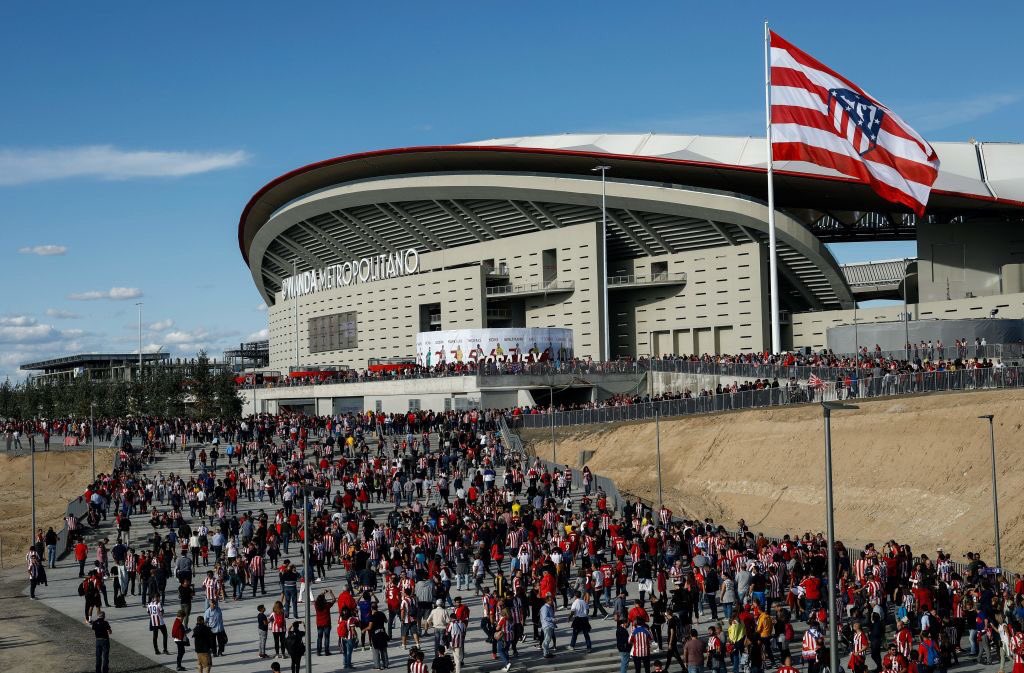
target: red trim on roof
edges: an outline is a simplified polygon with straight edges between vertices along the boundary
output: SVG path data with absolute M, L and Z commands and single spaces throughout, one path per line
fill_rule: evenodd
M 244 246 L 244 233 L 245 223 L 252 208 L 271 189 L 297 176 L 317 169 L 352 161 L 369 158 L 427 152 L 501 152 L 542 155 L 588 157 L 597 160 L 613 159 L 624 161 L 637 161 L 765 174 L 766 168 L 662 157 L 630 155 L 562 149 L 480 145 L 438 145 L 387 149 L 351 154 L 316 162 L 293 170 L 270 181 L 254 194 L 244 208 L 239 221 L 238 238 L 240 250 L 244 260 L 248 264 L 248 252 Z M 1017 207 L 1024 207 L 1024 202 L 952 191 L 935 189 L 934 193 Z M 810 174 L 796 171 L 776 170 L 776 174 L 844 183 L 861 184 L 854 179 Z

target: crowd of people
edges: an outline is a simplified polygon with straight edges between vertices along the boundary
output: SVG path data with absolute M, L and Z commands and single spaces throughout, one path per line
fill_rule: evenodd
M 250 611 L 260 659 L 281 659 L 298 672 L 308 639 L 319 657 L 338 657 L 339 667 L 389 669 L 396 651 L 407 657 L 408 671 L 437 673 L 461 672 L 468 642 L 478 640 L 507 669 L 532 646 L 549 659 L 560 651 L 592 647 L 592 619 L 614 619 L 622 670 L 669 670 L 675 662 L 691 671 L 762 673 L 769 666 L 817 673 L 829 660 L 824 624 L 834 608 L 852 672 L 938 673 L 984 650 L 1024 671 L 1024 581 L 990 569 L 975 554 L 959 565 L 942 549 L 930 557 L 894 541 L 853 551 L 837 543 L 837 603 L 829 606 L 824 537 L 807 533 L 771 539 L 750 530 L 741 520 L 732 531 L 710 520 L 686 520 L 639 502 L 611 503 L 590 474 L 508 453 L 497 430 L 500 411 L 464 411 L 384 416 L 371 413 L 333 417 L 264 415 L 231 422 L 142 419 L 111 422 L 123 430 L 120 468 L 98 478 L 84 494 L 93 528 L 87 544 L 86 522 L 71 522 L 85 620 L 96 633 L 97 671 L 104 671 L 112 630 L 105 610 L 133 610 L 148 623 L 155 657 L 172 656 L 179 671 L 190 648 L 202 673 L 229 650 L 226 609 Z M 48 536 L 41 531 L 26 557 L 33 594 L 53 563 Z M 316 632 L 304 633 L 298 610 L 299 601 L 312 601 Z M 170 453 L 183 451 L 189 468 L 166 472 L 161 465 Z

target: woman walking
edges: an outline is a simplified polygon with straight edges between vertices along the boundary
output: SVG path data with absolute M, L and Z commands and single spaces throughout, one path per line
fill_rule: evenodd
M 176 671 L 186 671 L 182 664 L 186 646 L 190 643 L 188 643 L 187 635 L 191 629 L 186 626 L 188 615 L 185 609 L 179 609 L 171 630 L 171 636 L 175 643 L 177 649 L 176 666 Z
M 285 642 L 286 630 L 286 620 L 281 601 L 276 601 L 273 605 L 269 621 L 270 629 L 274 640 L 275 658 L 277 658 L 283 654 L 286 654 Z

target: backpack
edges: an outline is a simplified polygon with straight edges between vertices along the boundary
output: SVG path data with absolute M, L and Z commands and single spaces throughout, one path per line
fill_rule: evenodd
M 937 666 L 940 662 L 940 656 L 938 650 L 933 643 L 927 646 L 926 653 L 926 662 L 928 666 Z

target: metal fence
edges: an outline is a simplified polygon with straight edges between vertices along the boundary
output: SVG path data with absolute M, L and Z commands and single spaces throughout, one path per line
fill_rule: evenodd
M 621 493 L 612 479 L 593 473 L 593 489 L 601 488 L 607 496 L 608 505 L 611 512 L 620 511 L 627 502 L 639 502 L 655 512 L 659 505 L 652 500 L 627 491 Z M 521 457 L 524 462 L 536 460 L 548 471 L 564 469 L 564 465 L 557 464 L 537 456 L 528 456 L 517 432 L 508 426 L 503 416 L 499 420 L 499 430 L 504 440 L 505 445 Z M 573 489 L 583 490 L 581 469 L 573 469 Z M 955 561 L 950 561 L 954 571 L 965 577 L 967 573 L 967 564 Z M 774 536 L 764 536 L 777 545 L 783 538 Z M 1012 571 L 1002 568 L 1003 575 L 1013 576 Z M 734 537 L 740 537 L 739 531 L 726 531 Z M 678 521 L 679 517 L 673 514 L 672 521 Z M 915 562 L 920 559 L 915 557 Z
M 548 428 L 652 419 L 658 414 L 663 417 L 713 413 L 733 410 L 778 407 L 839 399 L 889 397 L 937 391 L 1016 388 L 1024 386 L 1024 367 L 993 367 L 993 368 L 932 372 L 892 373 L 864 378 L 863 373 L 844 369 L 850 376 L 848 384 L 844 375 L 837 383 L 829 383 L 818 389 L 803 385 L 716 394 L 685 399 L 675 399 L 607 407 L 560 411 L 553 414 L 525 414 L 512 419 L 516 428 Z
M 557 464 L 537 456 L 532 456 L 528 454 L 518 434 L 510 428 L 504 417 L 499 417 L 498 428 L 510 455 L 515 456 L 526 467 L 535 460 L 539 460 L 544 469 L 550 472 L 557 469 L 562 471 L 565 466 Z M 619 492 L 614 481 L 606 477 L 593 474 L 592 491 L 595 492 L 599 489 L 605 493 L 609 508 L 615 511 L 620 510 L 625 500 Z M 578 469 L 574 469 L 572 477 L 572 488 L 581 493 L 584 489 L 582 472 Z

